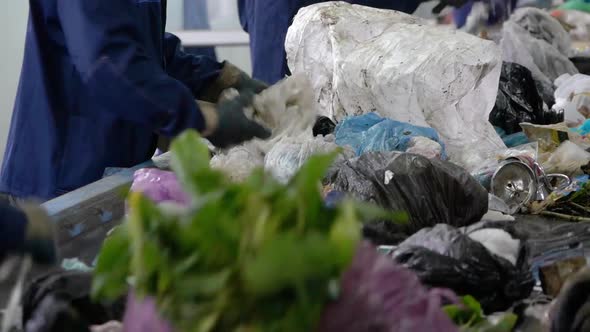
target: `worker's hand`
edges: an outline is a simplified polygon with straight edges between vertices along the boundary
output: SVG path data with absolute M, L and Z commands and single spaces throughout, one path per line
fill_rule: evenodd
M 27 218 L 26 235 L 24 245 L 24 251 L 32 255 L 33 260 L 38 263 L 47 264 L 53 264 L 57 260 L 57 256 L 55 242 L 55 235 L 52 222 L 47 214 L 40 206 L 32 204 L 24 204 L 21 208 L 25 214 Z
M 266 83 L 254 79 L 237 67 L 228 62 L 224 62 L 222 70 L 217 80 L 210 85 L 200 99 L 209 102 L 216 103 L 218 102 L 223 91 L 232 88 L 237 90 L 241 94 L 258 94 L 269 87 Z
M 244 109 L 251 106 L 253 95 L 246 93 L 239 96 L 233 99 L 221 101 L 218 105 L 200 101 L 198 102 L 206 123 L 206 129 L 202 134 L 215 146 L 221 148 L 225 148 L 245 142 L 255 138 L 266 139 L 271 136 L 271 132 L 259 124 L 252 120 L 248 119 L 244 113 Z

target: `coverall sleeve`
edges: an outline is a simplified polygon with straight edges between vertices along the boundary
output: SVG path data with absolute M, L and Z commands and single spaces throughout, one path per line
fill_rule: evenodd
M 143 125 L 162 135 L 173 136 L 188 128 L 193 128 L 202 131 L 205 127 L 203 116 L 197 106 L 192 93 L 183 83 L 172 77 L 162 68 L 161 59 L 155 59 L 147 54 L 144 46 L 147 42 L 140 28 L 138 9 L 133 1 L 125 0 L 57 0 L 57 10 L 65 38 L 65 43 L 76 68 L 85 83 L 85 95 L 95 104 L 100 106 L 101 111 L 112 112 L 123 119 Z
M 3 202 L 0 202 L 0 259 L 9 252 L 17 252 L 23 249 L 26 235 L 27 221 L 25 213 Z
M 194 97 L 198 99 L 206 87 L 217 79 L 221 71 L 222 64 L 207 56 L 199 56 L 186 53 L 182 50 L 180 38 L 167 32 L 164 42 L 164 47 L 166 62 L 166 70 L 169 75 L 181 82 L 190 89 Z

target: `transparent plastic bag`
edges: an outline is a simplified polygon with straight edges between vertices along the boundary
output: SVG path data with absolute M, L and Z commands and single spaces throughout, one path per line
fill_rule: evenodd
M 312 155 L 332 152 L 340 147 L 334 141 L 334 135 L 314 137 L 310 138 L 306 135 L 302 135 L 297 137 L 287 137 L 276 143 L 270 151 L 266 154 L 264 163 L 265 169 L 271 173 L 277 179 L 282 182 L 286 183 L 297 171 Z M 343 152 L 337 161 L 346 159 L 355 155 L 350 149 L 344 148 Z

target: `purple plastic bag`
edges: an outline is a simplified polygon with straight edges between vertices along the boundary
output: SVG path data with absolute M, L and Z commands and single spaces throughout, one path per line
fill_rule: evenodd
M 442 305 L 450 302 L 455 304 L 458 300 L 453 291 L 440 289 L 429 290 L 424 287 L 413 272 L 377 252 L 375 247 L 365 243 L 360 246 L 351 266 L 344 274 L 341 280 L 340 296 L 336 301 L 328 304 L 322 316 L 318 331 L 323 332 L 358 332 L 381 331 L 411 332 L 418 331 L 456 332 L 459 330 L 442 309 Z
M 126 311 L 123 324 L 123 331 L 128 332 L 173 332 L 171 325 L 160 317 L 157 310 L 155 301 L 151 298 L 147 298 L 143 300 L 138 300 L 133 293 L 130 293 L 128 298 Z
M 190 198 L 183 190 L 176 176 L 173 172 L 164 171 L 156 169 L 149 169 L 140 169 L 134 173 L 134 180 L 130 190 L 133 192 L 140 192 L 152 200 L 157 203 L 166 202 L 172 202 L 177 203 L 183 206 L 188 206 L 190 203 Z
M 419 281 L 416 275 L 408 269 L 395 263 L 390 259 L 378 253 L 374 246 L 366 243 L 360 246 L 351 266 L 342 276 L 339 300 L 326 305 L 317 332 L 368 332 L 372 331 L 395 332 L 433 331 L 442 332 L 458 332 L 458 329 L 442 310 L 443 301 L 447 299 L 447 303 L 457 303 L 458 299 L 452 291 L 441 289 L 427 290 Z M 129 297 L 124 322 L 124 332 L 173 332 L 172 326 L 159 316 L 154 299 L 149 298 L 140 301 L 131 293 Z

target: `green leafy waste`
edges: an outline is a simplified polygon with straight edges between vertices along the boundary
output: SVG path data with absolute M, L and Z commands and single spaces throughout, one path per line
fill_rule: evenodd
M 444 310 L 454 323 L 459 326 L 461 332 L 512 332 L 517 322 L 517 316 L 513 314 L 506 314 L 502 316 L 498 323 L 493 324 L 483 315 L 483 311 L 479 302 L 471 296 L 464 296 L 460 304 L 444 306 Z
M 222 173 L 209 167 L 209 152 L 196 133 L 189 130 L 172 143 L 172 167 L 185 189 L 193 198 L 192 208 L 182 213 L 169 213 L 139 194 L 131 194 L 129 219 L 105 241 L 96 266 L 93 293 L 95 298 L 112 299 L 125 294 L 128 288 L 127 280 L 132 277 L 136 294 L 140 297 L 151 296 L 155 298 L 160 313 L 173 324 L 178 331 L 290 331 L 297 332 L 313 330 L 327 301 L 337 295 L 338 278 L 351 261 L 360 238 L 360 220 L 385 219 L 404 222 L 404 215 L 388 213 L 376 207 L 346 201 L 332 210 L 323 204 L 320 188 L 320 180 L 338 153 L 314 156 L 307 162 L 287 185 L 280 184 L 261 169 L 254 171 L 243 183 L 233 183 Z

